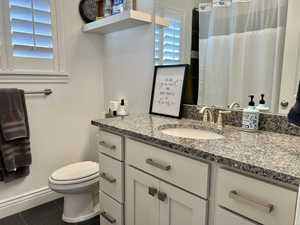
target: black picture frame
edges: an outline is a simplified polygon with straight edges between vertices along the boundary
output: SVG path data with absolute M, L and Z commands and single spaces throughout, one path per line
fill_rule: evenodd
M 182 103 L 184 90 L 186 82 L 189 69 L 190 66 L 187 64 L 180 64 L 176 65 L 165 65 L 155 66 L 153 81 L 151 97 L 150 108 L 149 113 L 155 115 L 163 116 L 168 117 L 180 119 L 182 118 L 182 111 L 183 105 Z M 182 85 L 179 91 L 181 91 L 180 97 L 179 102 L 180 100 L 180 105 L 179 110 L 178 112 L 174 112 L 174 114 L 168 114 L 156 112 L 153 112 L 153 106 L 156 90 L 155 90 L 157 78 L 159 70 L 165 68 L 184 68 L 183 80 Z

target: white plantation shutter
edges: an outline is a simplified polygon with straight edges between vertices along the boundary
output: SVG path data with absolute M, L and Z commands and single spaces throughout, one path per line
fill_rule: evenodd
M 155 30 L 155 65 L 167 65 L 178 64 L 181 62 L 182 36 L 182 25 L 180 20 L 172 19 L 168 19 L 169 23 L 169 27 L 163 27 L 159 25 L 156 25 Z
M 63 7 L 63 0 L 0 0 L 0 84 L 3 79 L 5 83 L 8 80 L 12 82 L 16 81 L 27 82 L 33 81 L 34 82 L 42 80 L 46 82 L 60 82 L 68 77 L 64 44 L 64 31 L 62 11 Z M 50 75 L 54 75 L 50 79 Z M 41 80 L 40 76 L 44 76 Z
M 13 50 L 13 56 L 18 57 L 32 58 L 53 59 L 53 35 L 52 24 L 51 11 L 50 0 L 9 0 L 10 12 L 10 20 L 11 38 L 11 42 Z

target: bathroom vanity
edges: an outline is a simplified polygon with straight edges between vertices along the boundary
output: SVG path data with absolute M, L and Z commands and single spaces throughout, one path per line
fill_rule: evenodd
M 298 146 L 300 142 L 300 137 L 268 132 L 248 133 L 242 132 L 236 127 L 227 126 L 222 133 L 224 139 L 208 140 L 198 140 L 175 137 L 164 134 L 160 130 L 176 126 L 197 126 L 205 129 L 205 125 L 201 121 L 171 119 L 143 114 L 145 115 L 134 115 L 124 118 L 116 118 L 92 121 L 92 124 L 99 127 L 98 142 L 100 173 L 100 190 L 101 224 L 132 225 L 181 224 L 198 225 L 290 225 L 294 224 L 297 202 L 297 192 L 300 180 L 300 152 Z

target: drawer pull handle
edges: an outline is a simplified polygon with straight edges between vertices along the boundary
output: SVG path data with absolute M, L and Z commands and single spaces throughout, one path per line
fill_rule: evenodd
M 167 199 L 167 194 L 163 192 L 159 192 L 158 195 L 158 199 L 163 202 Z
M 111 183 L 116 183 L 117 180 L 114 178 L 105 173 L 100 173 L 100 177 Z
M 273 211 L 274 207 L 272 204 L 269 204 L 257 201 L 258 200 L 254 200 L 248 199 L 249 198 L 243 196 L 236 191 L 232 191 L 229 193 L 229 197 L 232 199 L 246 204 L 259 209 L 267 213 L 271 213 Z
M 149 187 L 148 191 L 149 195 L 153 196 L 153 197 L 157 194 L 158 190 L 156 188 L 150 187 Z
M 146 163 L 150 165 L 163 170 L 168 171 L 172 168 L 171 167 L 170 165 L 165 165 L 161 163 L 157 162 L 156 162 L 152 159 L 146 159 Z
M 106 220 L 112 224 L 116 223 L 116 219 L 111 216 L 107 213 L 106 212 L 102 212 L 101 215 L 102 217 L 106 219 Z
M 113 150 L 117 149 L 116 148 L 116 146 L 114 145 L 109 144 L 104 141 L 100 141 L 99 144 L 100 146 Z

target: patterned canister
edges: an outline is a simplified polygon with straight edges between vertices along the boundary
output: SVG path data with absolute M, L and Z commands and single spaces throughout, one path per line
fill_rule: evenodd
M 259 128 L 259 111 L 254 108 L 252 108 L 248 107 L 248 108 L 243 110 L 242 130 L 250 132 L 254 132 L 258 130 Z

